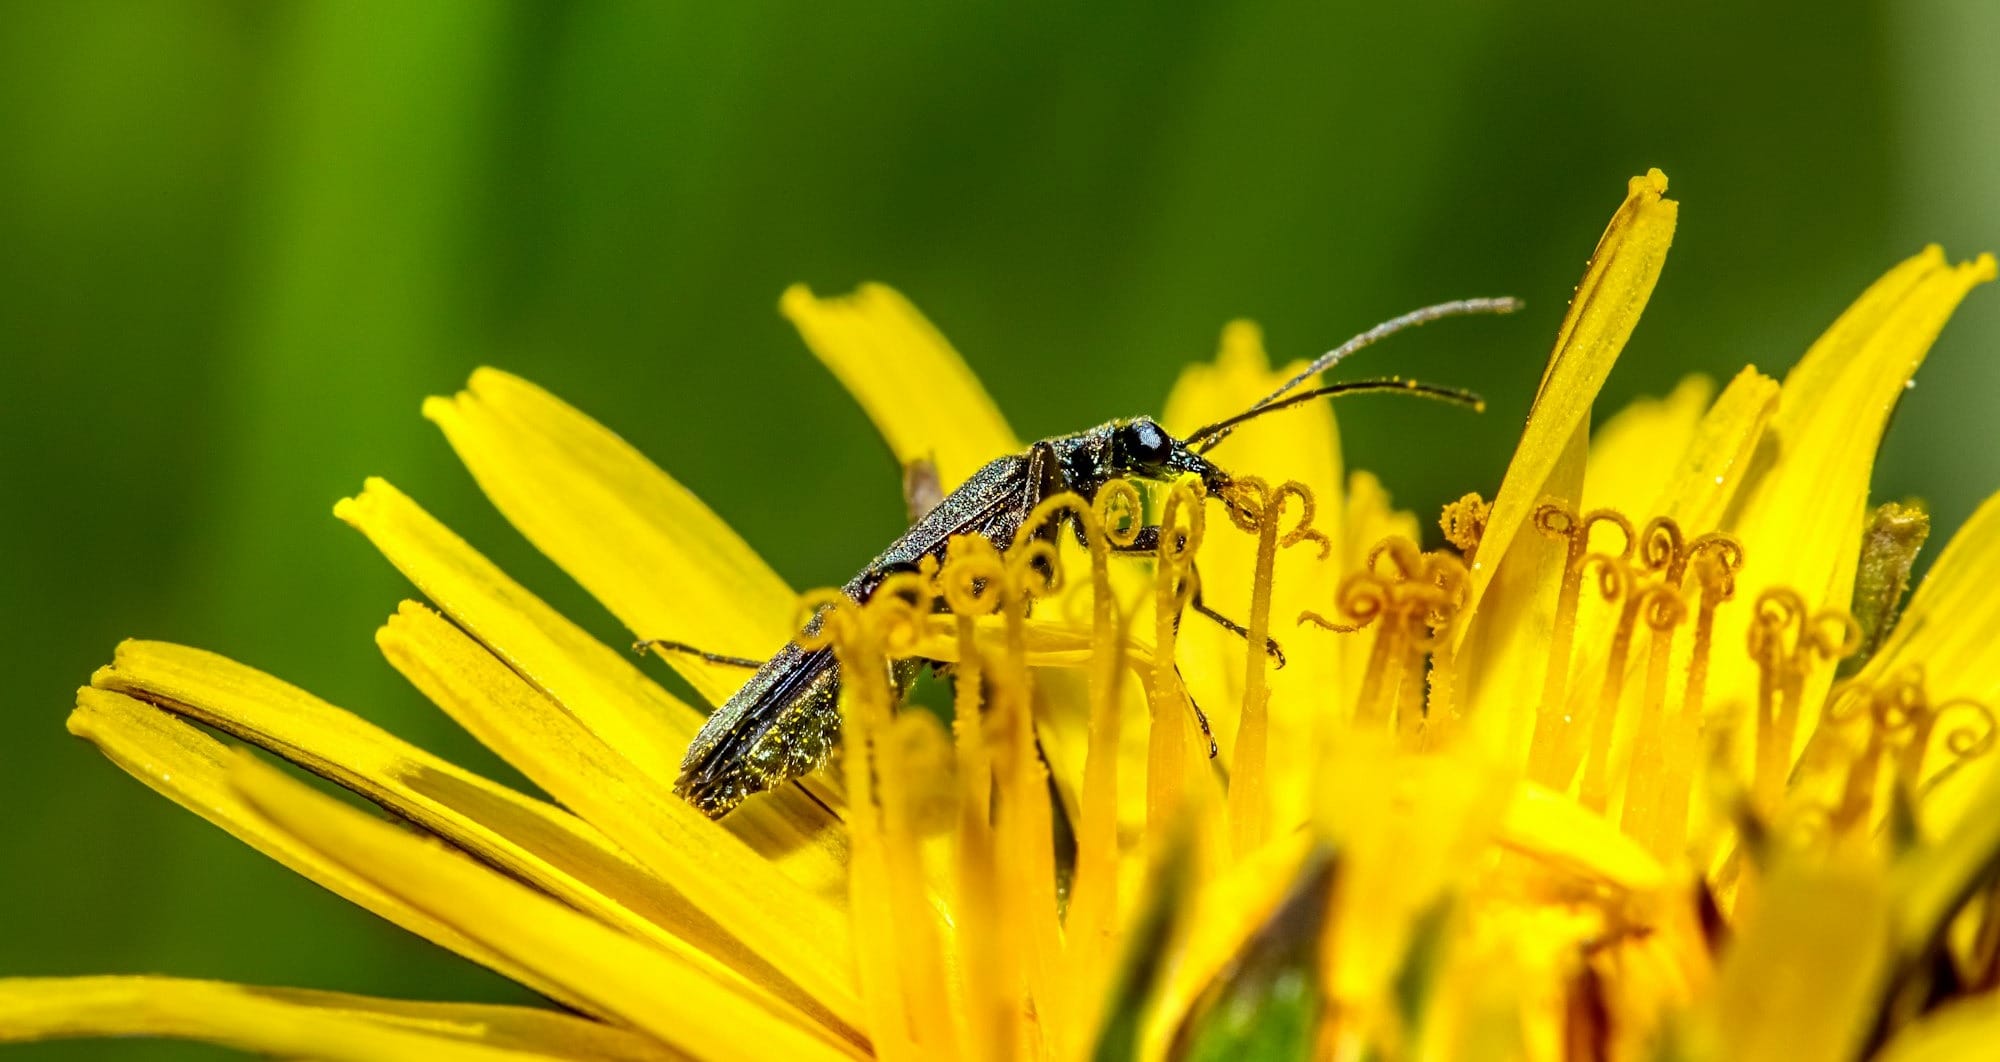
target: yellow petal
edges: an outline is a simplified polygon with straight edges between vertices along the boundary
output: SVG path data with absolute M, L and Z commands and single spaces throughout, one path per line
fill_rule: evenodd
M 713 919 L 591 825 L 562 810 L 466 772 L 288 684 L 220 656 L 171 644 L 128 641 L 119 647 L 114 664 L 93 676 L 94 685 L 142 699 L 249 741 L 361 795 L 490 864 L 589 915 L 671 952 L 715 979 L 745 978 L 759 985 L 786 987 L 780 973 L 738 942 Z M 680 803 L 662 792 L 662 802 Z
M 1936 843 L 1918 847 L 1896 865 L 1892 875 L 1897 944 L 1904 957 L 1919 957 L 1945 933 L 1948 921 L 1989 878 L 2000 855 L 2000 775 L 1987 770 L 1976 783 L 1968 783 L 1967 811 Z
M 196 1041 L 262 1055 L 370 1062 L 385 1060 L 492 1062 L 547 1058 L 655 1062 L 679 1057 L 660 1044 L 620 1028 L 548 1010 L 496 1005 L 415 1002 L 333 993 L 148 976 L 99 976 L 95 977 L 0 979 L 0 1042 L 24 1042 L 95 1037 L 157 1037 Z
M 452 627 L 419 606 L 406 606 L 377 637 L 391 662 L 473 734 L 610 835 L 625 850 L 756 957 L 755 966 L 730 959 L 739 949 L 711 936 L 698 937 L 704 946 L 762 984 L 775 969 L 842 1021 L 861 1028 L 859 1002 L 852 985 L 852 954 L 848 924 L 837 909 L 797 884 L 765 856 L 747 846 L 724 825 L 752 807 L 745 806 L 723 823 L 714 822 L 621 759 L 616 751 Z M 788 999 L 797 997 L 774 984 Z
M 1194 912 L 1184 920 L 1184 938 L 1145 1019 L 1146 1057 L 1163 1057 L 1199 996 L 1265 921 L 1293 884 L 1313 844 L 1310 831 L 1293 831 L 1267 842 L 1262 848 L 1234 862 L 1225 872 L 1203 885 L 1193 897 Z
M 335 514 L 357 528 L 442 611 L 641 771 L 662 780 L 676 777 L 682 755 L 701 724 L 702 716 L 646 678 L 630 657 L 606 647 L 511 579 L 395 488 L 382 480 L 370 480 L 361 495 L 337 504 Z M 834 818 L 807 794 L 788 787 L 733 813 L 725 822 L 747 838 L 786 837 L 771 854 L 790 870 L 800 860 L 794 876 L 803 881 L 820 882 L 844 857 L 841 851 L 799 841 L 828 837 Z M 838 806 L 835 795 L 810 780 L 821 801 Z
M 112 664 L 93 675 L 93 686 L 143 700 L 273 752 L 372 801 L 493 864 L 604 920 L 636 930 L 646 923 L 635 908 L 662 925 L 687 921 L 695 913 L 684 904 L 662 905 L 655 896 L 660 884 L 595 829 L 567 812 L 467 772 L 293 686 L 216 654 L 167 643 L 128 641 L 119 645 Z
M 1921 670 L 1928 702 L 1934 706 L 1965 698 L 1993 709 L 2000 704 L 2000 656 L 1992 652 L 1996 633 L 2000 633 L 2000 558 L 2000 497 L 2000 493 L 1986 500 L 1951 539 L 1909 601 L 1892 632 L 1855 680 L 1876 685 L 1913 667 Z M 1934 834 L 1957 822 L 1997 761 L 1990 751 L 1928 795 L 1919 807 L 1924 823 Z M 1938 724 L 1948 730 L 1968 720 L 1946 715 Z M 1926 771 L 1934 775 L 1941 763 Z M 1982 721 L 1990 730 L 1992 718 Z
M 1993 638 L 2000 625 L 2000 596 L 1993 591 L 2000 574 L 2000 494 L 1989 498 L 1951 539 L 1906 607 L 1893 632 L 1855 680 L 1874 684 L 1912 668 L 1920 668 L 1931 705 L 1966 697 L 1990 707 L 2000 701 L 2000 661 L 1994 660 Z M 1962 901 L 1969 890 L 1987 874 L 2000 844 L 2000 779 L 1990 749 L 1970 770 L 1960 771 L 1927 797 L 1919 808 L 1927 829 L 1941 837 L 1938 843 L 1917 849 L 1895 872 L 1900 894 L 1897 911 L 1911 949 Z M 1940 729 L 1957 727 L 1962 720 L 1946 715 L 1937 719 Z M 1990 714 L 1984 722 L 1990 734 Z
M 644 770 L 671 777 L 704 717 L 648 680 L 628 657 L 603 645 L 520 586 L 388 482 L 370 478 L 360 494 L 335 505 L 335 515 L 362 532 L 431 601 L 530 680 L 562 702 L 588 726 Z
M 1348 477 L 1345 493 L 1346 505 L 1342 539 L 1345 545 L 1339 566 L 1343 572 L 1359 570 L 1363 567 L 1367 553 L 1385 537 L 1399 536 L 1420 542 L 1421 527 L 1414 513 L 1394 508 L 1390 494 L 1374 474 L 1364 470 L 1357 470 Z
M 793 633 L 797 595 L 768 565 L 698 498 L 617 435 L 538 387 L 504 372 L 481 368 L 454 399 L 432 398 L 424 404 L 425 416 L 437 423 L 492 502 L 532 542 L 588 590 L 639 638 L 682 641 L 716 653 L 762 659 L 774 653 Z M 720 704 L 742 684 L 746 674 L 684 653 L 666 657 L 711 704 Z
M 1567 873 L 1639 893 L 1655 892 L 1667 884 L 1665 870 L 1651 854 L 1603 817 L 1588 810 L 1570 798 L 1531 783 L 1522 783 L 1515 791 L 1499 829 L 1499 843 Z
M 1715 530 L 1720 526 L 1726 509 L 1744 480 L 1778 401 L 1779 384 L 1751 367 L 1745 367 L 1701 417 L 1681 453 L 1678 465 L 1673 467 L 1648 509 L 1626 512 L 1639 523 L 1657 514 L 1673 518 L 1690 537 Z M 1594 479 L 1599 472 L 1594 453 L 1589 474 Z
M 1715 1058 L 1754 1060 L 1781 1058 L 1798 1062 L 1838 1062 L 1856 1057 L 1875 1020 L 1874 1000 L 1887 969 L 1890 914 L 1888 898 L 1877 878 L 1865 872 L 1832 870 L 1815 873 L 1783 869 L 1770 880 L 1757 905 L 1724 957 L 1713 992 L 1707 1032 Z
M 986 462 L 1024 448 L 968 366 L 937 330 L 900 293 L 880 284 L 864 284 L 848 297 L 819 298 L 803 285 L 793 285 L 781 297 L 780 307 L 818 357 L 864 408 L 902 465 L 927 459 L 935 464 L 943 490 L 955 488 Z
M 1689 375 L 1664 399 L 1641 398 L 1627 405 L 1598 428 L 1591 439 L 1583 509 L 1613 508 L 1642 521 L 1653 512 L 1648 508 L 1666 487 L 1675 467 L 1663 457 L 1684 452 L 1693 439 L 1714 391 L 1714 382 L 1704 375 Z
M 1517 535 L 1505 554 L 1488 553 L 1489 528 L 1469 566 L 1476 578 L 1492 566 L 1499 569 L 1483 608 L 1456 626 L 1462 634 L 1457 660 L 1473 735 L 1487 753 L 1503 763 L 1520 764 L 1526 759 L 1545 689 L 1550 643 L 1566 561 L 1565 544 L 1535 531 Z M 1574 507 L 1584 488 L 1589 423 L 1587 416 L 1576 428 L 1541 483 L 1538 498 L 1559 501 Z
M 1942 1006 L 1897 1032 L 1882 1051 L 1874 1057 L 1877 1062 L 1957 1062 L 1989 1056 L 2000 1039 L 2000 999 L 1987 995 L 1968 997 Z
M 411 1062 L 524 1062 L 531 1059 L 596 1058 L 639 1060 L 672 1058 L 664 1049 L 624 1030 L 565 1015 L 522 1008 L 443 1004 L 417 1004 L 332 993 L 306 992 L 157 977 L 108 977 L 0 979 L 0 1043 L 103 1037 L 157 1037 L 201 1042 L 257 1054 L 361 1062 L 404 1060 Z
M 1661 272 L 1674 233 L 1678 203 L 1662 198 L 1668 180 L 1658 169 L 1630 181 L 1627 197 L 1608 225 L 1575 292 L 1529 414 L 1527 426 L 1503 480 L 1476 557 L 1465 613 L 1474 610 L 1543 494 L 1545 486 L 1576 432 L 1587 424 L 1591 403 L 1636 325 Z M 1468 624 L 1458 626 L 1457 641 L 1464 643 Z
M 1753 470 L 1728 528 L 1744 542 L 1748 558 L 1736 590 L 1739 601 L 1752 603 L 1765 588 L 1785 585 L 1801 592 L 1810 607 L 1846 609 L 1850 603 L 1875 452 L 1894 406 L 1954 309 L 1973 286 L 1993 278 L 1996 266 L 1990 255 L 1952 267 L 1934 245 L 1887 273 L 1835 322 L 1788 375 L 1768 431 L 1772 460 L 1761 472 Z M 1757 673 L 1747 653 L 1718 651 L 1711 668 L 1711 703 L 1754 703 Z M 1743 646 L 1752 610 L 1747 605 L 1718 612 L 1715 640 L 1717 647 Z M 1808 739 L 1833 668 L 1822 667 L 1806 694 L 1797 741 Z
M 1505 774 L 1473 757 L 1448 751 L 1433 755 L 1398 753 L 1389 735 L 1355 732 L 1350 740 L 1330 749 L 1318 772 L 1316 824 L 1336 852 L 1340 867 L 1331 932 L 1340 943 L 1327 952 L 1329 993 L 1338 1006 L 1384 1007 L 1423 918 L 1457 893 L 1467 867 L 1486 864 L 1513 784 Z
M 698 856 L 700 850 L 676 846 L 671 840 L 685 833 L 689 809 L 656 778 L 645 776 L 553 702 L 450 623 L 418 604 L 406 603 L 376 637 L 386 658 L 429 698 L 486 745 L 556 799 L 605 832 L 619 847 L 652 866 L 662 883 L 687 877 L 680 864 Z M 704 912 L 692 918 L 682 909 L 676 918 L 659 922 L 760 985 L 827 1022 L 839 1020 L 811 997 L 798 992 L 785 973 L 725 934 Z M 846 879 L 836 872 L 813 884 L 813 892 L 844 907 Z M 766 846 L 781 853 L 785 838 L 760 837 Z M 845 845 L 844 835 L 832 830 L 828 843 Z M 747 872 L 760 880 L 768 873 L 754 867 Z M 694 828 L 702 833 L 720 832 L 712 825 Z M 686 908 L 677 894 L 668 893 L 678 907 Z
M 706 1058 L 857 1058 L 851 1046 L 835 1041 L 822 1031 L 803 1027 L 685 963 L 489 870 L 438 844 L 371 817 L 242 755 L 230 767 L 229 782 L 256 811 L 329 859 L 379 883 L 386 890 L 597 1005 L 602 1011 L 672 1046 Z
M 592 1009 L 581 999 L 334 862 L 272 826 L 248 807 L 225 781 L 227 747 L 204 732 L 155 707 L 119 694 L 86 687 L 78 692 L 76 708 L 67 722 L 70 732 L 97 745 L 107 757 L 138 780 L 315 883 L 405 929 L 563 1003 L 586 1010 Z

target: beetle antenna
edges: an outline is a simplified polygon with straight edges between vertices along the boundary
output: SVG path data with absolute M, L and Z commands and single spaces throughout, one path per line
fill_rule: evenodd
M 1341 382 L 1320 386 L 1273 401 L 1267 400 L 1243 412 L 1190 433 L 1196 452 L 1205 454 L 1226 438 L 1234 427 L 1267 414 L 1298 406 L 1319 398 L 1339 395 L 1397 393 L 1427 398 L 1484 412 L 1484 398 L 1471 391 L 1396 377 Z
M 1335 366 L 1350 355 L 1396 333 L 1444 318 L 1482 314 L 1507 314 L 1521 309 L 1524 304 L 1513 296 L 1457 300 L 1423 307 L 1376 325 L 1315 359 L 1303 370 L 1274 391 L 1249 407 L 1242 416 L 1220 422 L 1210 431 L 1198 432 L 1188 437 L 1203 444 L 1200 449 L 1205 450 L 1220 442 L 1220 438 L 1207 438 L 1214 430 L 1221 430 L 1226 436 L 1229 426 L 1250 418 L 1247 415 L 1269 407 L 1315 375 Z

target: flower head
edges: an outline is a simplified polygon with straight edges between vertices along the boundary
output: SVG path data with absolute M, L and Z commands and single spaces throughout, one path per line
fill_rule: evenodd
M 0 980 L 0 1040 L 110 1034 L 182 1036 L 280 1055 L 337 1058 L 1632 1057 L 1964 1052 L 1991 1034 L 2000 979 L 2000 779 L 1993 762 L 2000 498 L 1958 532 L 1906 606 L 1903 592 L 1928 526 L 1919 509 L 1868 505 L 1871 458 L 1896 399 L 1961 297 L 1995 273 L 1991 257 L 1952 267 L 1934 247 L 1891 270 L 1778 381 L 1747 368 L 1718 393 L 1698 379 L 1590 430 L 1590 407 L 1661 275 L 1677 216 L 1657 170 L 1633 181 L 1575 293 L 1503 483 L 1446 508 L 1436 550 L 1369 474 L 1344 472 L 1332 413 L 1322 403 L 1243 423 L 1214 458 L 1227 476 L 1074 477 L 999 523 L 870 579 L 866 592 L 797 594 L 693 495 L 606 429 L 521 379 L 481 369 L 463 394 L 424 406 L 497 507 L 640 638 L 701 647 L 662 658 L 715 706 L 784 645 L 838 661 L 838 757 L 713 819 L 672 791 L 705 716 L 560 615 L 381 480 L 335 508 L 420 589 L 376 635 L 391 665 L 548 795 L 544 800 L 473 775 L 275 678 L 194 648 L 128 641 L 80 693 L 69 727 L 145 783 L 327 888 L 547 996 L 565 1011 L 397 1001 L 155 978 Z M 874 419 L 916 484 L 949 491 L 1022 445 L 949 345 L 897 294 L 873 285 L 841 299 L 788 291 L 782 309 Z M 1215 362 L 1186 370 L 1159 422 L 1182 434 L 1246 409 L 1299 370 L 1270 367 L 1254 327 L 1231 324 Z M 218 737 L 256 746 L 350 789 L 417 829 L 397 828 L 302 784 Z M 953 678 L 949 712 L 898 707 L 913 660 Z

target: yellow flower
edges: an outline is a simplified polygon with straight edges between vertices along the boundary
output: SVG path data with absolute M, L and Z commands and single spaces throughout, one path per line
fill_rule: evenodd
M 421 590 L 376 635 L 391 665 L 551 797 L 547 802 L 473 775 L 275 678 L 198 649 L 128 641 L 80 693 L 69 726 L 135 777 L 330 890 L 549 997 L 566 1011 L 391 1000 L 147 977 L 0 980 L 0 1041 L 99 1035 L 172 1035 L 292 1058 L 1617 1057 L 1960 1057 L 2000 1032 L 2000 775 L 1991 770 L 2000 620 L 2000 498 L 1961 528 L 1896 622 L 1922 516 L 1867 504 L 1871 458 L 1897 397 L 1961 297 L 1995 272 L 1991 257 L 1953 267 L 1932 247 L 1874 284 L 1780 382 L 1747 368 L 1716 396 L 1699 380 L 1591 429 L 1589 409 L 1661 274 L 1677 215 L 1658 171 L 1632 181 L 1572 300 L 1512 463 L 1490 504 L 1471 494 L 1444 514 L 1448 549 L 1420 551 L 1418 526 L 1367 473 L 1344 474 L 1332 413 L 1322 403 L 1244 424 L 1216 455 L 1238 478 L 1221 507 L 1183 483 L 1051 500 L 1036 519 L 1074 521 L 1085 544 L 969 541 L 863 604 L 810 594 L 848 677 L 837 766 L 709 820 L 670 789 L 702 714 L 556 612 L 382 480 L 335 508 Z M 425 406 L 496 506 L 636 634 L 761 660 L 798 631 L 802 598 L 690 493 L 605 428 L 520 379 L 481 369 L 464 393 Z M 838 300 L 788 291 L 782 307 L 907 463 L 930 462 L 945 489 L 1021 443 L 947 343 L 893 291 L 867 287 Z M 1186 370 L 1162 417 L 1180 433 L 1245 408 L 1297 371 L 1270 368 L 1254 327 L 1231 325 L 1215 362 Z M 954 728 L 895 706 L 881 661 L 915 655 L 955 667 Z M 224 743 L 218 731 L 335 781 L 418 828 L 385 824 Z M 711 704 L 727 699 L 744 673 L 693 655 L 668 661 Z M 1166 529 L 1150 559 L 1112 557 L 1144 513 Z M 1206 604 L 1248 623 L 1248 639 L 1190 616 L 1196 557 Z

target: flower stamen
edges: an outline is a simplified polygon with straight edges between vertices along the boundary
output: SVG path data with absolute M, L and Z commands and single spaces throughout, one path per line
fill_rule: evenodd
M 1657 582 L 1646 589 L 1641 618 L 1649 632 L 1649 648 L 1636 739 L 1627 778 L 1621 824 L 1624 832 L 1664 857 L 1669 842 L 1659 834 L 1660 799 L 1667 770 L 1666 737 L 1670 725 L 1665 706 L 1670 657 L 1675 635 L 1689 613 L 1681 591 L 1692 550 L 1675 520 L 1662 515 L 1647 522 L 1641 533 L 1638 550 L 1640 567 L 1657 574 Z
M 1531 780 L 1556 788 L 1565 788 L 1574 763 L 1564 768 L 1562 750 L 1577 731 L 1577 721 L 1567 715 L 1566 687 L 1582 582 L 1592 528 L 1604 523 L 1617 527 L 1623 534 L 1622 547 L 1614 556 L 1622 559 L 1630 556 L 1634 539 L 1631 522 L 1616 511 L 1597 509 L 1580 518 L 1564 501 L 1546 500 L 1533 512 L 1531 522 L 1542 534 L 1565 541 L 1566 551 L 1542 695 L 1531 744 L 1528 775 Z
M 1746 556 L 1740 543 L 1727 534 L 1714 532 L 1697 537 L 1687 550 L 1690 565 L 1700 590 L 1693 628 L 1693 639 L 1681 706 L 1666 747 L 1656 851 L 1660 855 L 1685 841 L 1694 774 L 1700 751 L 1704 706 L 1716 608 L 1735 595 L 1734 575 L 1742 568 Z
M 1227 800 L 1234 848 L 1240 857 L 1260 847 L 1269 813 L 1265 764 L 1268 751 L 1268 690 L 1266 674 L 1275 560 L 1278 549 L 1310 541 L 1318 543 L 1322 560 L 1331 548 L 1327 536 L 1312 527 L 1316 508 L 1310 489 L 1293 479 L 1275 487 L 1258 477 L 1241 477 L 1235 482 L 1227 512 L 1237 527 L 1258 536 L 1246 646 L 1244 689 Z M 1281 528 L 1287 500 L 1297 499 L 1301 511 L 1298 523 L 1288 531 Z
M 1415 751 L 1442 737 L 1450 712 L 1449 659 L 1444 660 L 1445 674 L 1432 676 L 1430 709 L 1426 704 L 1426 656 L 1446 644 L 1443 637 L 1466 600 L 1469 576 L 1461 558 L 1444 551 L 1423 552 L 1407 538 L 1391 535 L 1372 548 L 1362 569 L 1345 577 L 1336 595 L 1336 609 L 1349 622 L 1336 622 L 1311 609 L 1301 613 L 1298 622 L 1341 633 L 1354 633 L 1380 622 L 1368 660 L 1353 718 L 1360 729 L 1393 728 L 1407 748 Z M 1386 557 L 1394 571 L 1386 575 L 1379 567 Z
M 1831 608 L 1811 613 L 1801 593 L 1788 587 L 1772 587 L 1758 596 L 1748 635 L 1748 650 L 1759 671 L 1751 797 L 1753 808 L 1768 820 L 1774 819 L 1780 809 L 1798 727 L 1805 684 L 1816 661 L 1836 661 L 1859 650 L 1862 638 L 1861 626 L 1847 612 Z
M 1475 554 L 1493 507 L 1478 492 L 1470 492 L 1444 506 L 1439 523 L 1446 541 L 1467 557 Z
M 1194 591 L 1192 568 L 1204 529 L 1203 492 L 1199 481 L 1186 477 L 1172 485 L 1163 504 L 1155 562 L 1155 646 L 1149 692 L 1152 709 L 1147 775 L 1148 821 L 1154 824 L 1167 823 L 1180 806 L 1189 765 L 1186 716 L 1194 711 L 1175 669 L 1176 621 Z
M 1075 999 L 1092 1000 L 1100 996 L 1118 929 L 1118 752 L 1120 740 L 1119 692 L 1124 670 L 1124 644 L 1131 612 L 1116 607 L 1109 576 L 1110 551 L 1138 540 L 1143 504 L 1137 488 L 1125 480 L 1112 480 L 1100 489 L 1091 508 L 1074 512 L 1091 556 L 1092 648 L 1087 749 L 1083 774 L 1076 875 L 1065 925 L 1065 946 L 1071 952 Z
M 891 574 L 864 605 L 835 590 L 805 595 L 801 607 L 820 620 L 817 631 L 802 622 L 801 648 L 831 648 L 842 666 L 842 771 L 851 806 L 848 819 L 853 848 L 849 901 L 860 924 L 869 929 L 858 942 L 863 992 L 874 1015 L 878 1050 L 893 1055 L 950 1049 L 956 1040 L 944 994 L 944 966 L 936 919 L 929 917 L 918 837 L 911 820 L 910 776 L 901 761 L 901 743 L 891 737 L 896 696 L 891 679 L 892 660 L 912 648 L 933 596 L 934 560 L 922 571 Z

